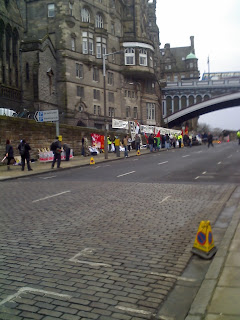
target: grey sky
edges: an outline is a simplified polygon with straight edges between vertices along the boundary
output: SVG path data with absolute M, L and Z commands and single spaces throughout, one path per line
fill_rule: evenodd
M 203 72 L 208 72 L 208 67 L 207 60 L 209 55 L 210 65 L 210 72 L 231 71 L 240 71 L 240 39 L 239 35 L 240 27 L 240 0 L 170 0 L 166 1 L 162 0 L 157 0 L 157 22 L 160 32 L 161 49 L 166 43 L 170 43 L 171 47 L 186 46 L 190 46 L 190 36 L 194 35 L 195 45 L 195 53 L 198 59 L 198 64 L 201 76 Z M 229 109 L 213 112 L 200 117 L 199 121 L 210 124 L 213 127 L 217 127 L 236 130 L 240 128 L 240 107 L 237 107 Z

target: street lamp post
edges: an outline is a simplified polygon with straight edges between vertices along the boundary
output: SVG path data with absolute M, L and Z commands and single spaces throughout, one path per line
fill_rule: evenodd
M 123 51 L 117 51 L 115 52 L 110 53 L 106 54 L 103 54 L 103 82 L 104 100 L 104 147 L 105 159 L 108 159 L 108 151 L 107 134 L 107 122 L 106 115 L 107 117 L 106 99 L 106 57 L 111 55 L 123 53 Z

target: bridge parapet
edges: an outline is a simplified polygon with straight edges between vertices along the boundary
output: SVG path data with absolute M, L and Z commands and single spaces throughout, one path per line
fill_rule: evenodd
M 203 81 L 189 80 L 174 82 L 166 82 L 166 86 L 163 89 L 163 91 L 165 91 L 171 88 L 187 88 L 185 87 L 197 88 L 204 87 L 202 88 L 210 87 L 208 88 L 215 87 L 224 87 L 222 86 L 231 87 L 240 87 L 240 78 L 238 79 L 234 79 L 214 80 L 205 80 Z

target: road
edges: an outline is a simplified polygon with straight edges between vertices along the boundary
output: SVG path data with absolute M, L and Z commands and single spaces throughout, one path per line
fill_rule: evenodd
M 179 149 L 119 160 L 92 166 L 59 171 L 1 183 L 0 244 L 0 319 L 9 319 L 13 320 L 34 319 L 48 320 L 59 319 L 75 320 L 82 319 L 120 319 L 124 320 L 161 319 L 158 315 L 159 310 L 178 280 L 189 281 L 195 280 L 180 278 L 191 259 L 191 250 L 200 220 L 210 220 L 213 227 L 226 202 L 239 184 L 240 170 L 238 165 L 240 152 L 236 143 L 227 143 L 208 148 L 204 146 Z

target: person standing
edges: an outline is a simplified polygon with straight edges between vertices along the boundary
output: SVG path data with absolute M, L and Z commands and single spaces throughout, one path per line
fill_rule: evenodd
M 28 171 L 32 171 L 32 169 L 30 165 L 30 152 L 31 148 L 29 144 L 23 139 L 21 143 L 19 144 L 18 148 L 21 158 L 21 166 L 22 166 L 21 170 L 24 171 L 25 166 L 25 162 L 26 160 L 27 164 Z
M 136 134 L 135 139 L 135 145 L 136 151 L 140 150 L 140 138 L 138 134 Z
M 66 159 L 66 161 L 69 161 L 70 157 L 70 149 L 69 145 L 65 143 L 63 146 L 63 150 L 65 151 Z
M 85 136 L 83 136 L 82 139 L 82 146 L 81 155 L 84 156 L 85 156 L 84 144 L 84 140 Z
M 207 139 L 208 141 L 208 149 L 210 145 L 213 147 L 213 137 L 211 133 L 209 131 Z
M 179 148 L 181 148 L 182 140 L 182 134 L 179 134 L 178 137 Z
M 237 133 L 238 144 L 240 145 L 240 128 Z
M 127 159 L 128 155 L 128 136 L 126 135 L 123 140 L 123 145 L 125 150 L 124 155 Z
M 54 157 L 51 168 L 53 169 L 56 161 L 57 163 L 57 168 L 60 168 L 61 160 L 61 142 L 59 141 L 59 137 L 56 137 L 56 139 L 51 145 L 50 150 L 53 151 Z
M 10 162 L 13 158 L 14 160 L 14 153 L 13 148 L 10 143 L 11 143 L 11 141 L 7 139 L 6 142 L 6 150 L 5 155 L 7 159 L 7 170 L 10 170 Z
M 149 146 L 150 150 L 150 152 L 153 152 L 153 147 L 154 141 L 153 134 L 150 134 L 149 138 L 148 139 Z
M 165 146 L 167 150 L 168 151 L 170 147 L 170 139 L 168 134 L 165 134 Z
M 112 152 L 112 142 L 109 135 L 108 137 L 107 135 L 108 152 Z
M 120 140 L 118 136 L 116 136 L 115 139 L 115 148 L 116 156 L 119 157 L 120 157 Z

